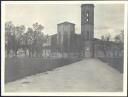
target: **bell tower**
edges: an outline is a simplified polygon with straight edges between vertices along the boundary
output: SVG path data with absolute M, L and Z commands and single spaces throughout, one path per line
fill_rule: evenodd
M 93 57 L 93 45 L 94 31 L 94 5 L 92 4 L 82 4 L 81 7 L 81 34 L 83 42 L 83 53 L 84 57 Z

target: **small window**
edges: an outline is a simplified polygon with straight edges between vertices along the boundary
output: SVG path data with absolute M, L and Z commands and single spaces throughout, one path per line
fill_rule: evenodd
M 88 23 L 88 18 L 86 20 Z
M 87 15 L 88 18 L 89 14 L 88 11 L 86 15 Z

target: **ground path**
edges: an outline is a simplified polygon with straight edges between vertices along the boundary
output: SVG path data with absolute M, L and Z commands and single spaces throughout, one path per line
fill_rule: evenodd
M 111 92 L 118 91 L 122 91 L 123 81 L 123 74 L 122 74 L 115 69 L 97 59 L 86 59 L 69 65 L 57 68 L 52 71 L 50 71 L 34 75 L 27 77 L 23 79 L 12 82 L 6 84 L 5 87 L 6 92 L 45 92 L 47 91 L 52 92 L 56 91 L 57 93 L 58 91 L 65 92 L 63 91 L 70 92 L 74 92 L 72 91 L 79 92 L 85 92 L 92 91 L 90 92 L 103 91 Z

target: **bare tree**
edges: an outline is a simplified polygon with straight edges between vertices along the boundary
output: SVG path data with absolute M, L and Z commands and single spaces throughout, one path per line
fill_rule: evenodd
M 36 56 L 41 56 L 42 51 L 41 53 L 42 49 L 43 43 L 43 32 L 41 31 L 45 28 L 40 24 L 38 24 L 37 22 L 32 25 L 33 27 L 34 35 L 33 39 L 34 37 L 33 48 L 36 48 L 34 49 Z
M 118 53 L 124 53 L 123 52 L 123 50 L 124 46 L 123 48 L 124 44 L 124 32 L 125 31 L 121 30 L 120 34 L 119 34 L 114 37 L 115 41 L 115 42 L 118 46 Z M 120 54 L 118 54 L 118 55 L 119 55 Z M 124 54 L 122 54 L 122 55 L 123 55 Z
M 17 50 L 20 49 L 26 50 L 24 49 L 25 47 L 25 40 L 24 40 L 25 26 L 23 25 L 19 25 L 21 26 L 16 26 L 15 29 L 15 33 L 17 45 L 17 48 L 15 52 L 19 51 Z M 25 50 L 25 52 L 26 52 L 26 51 Z
M 111 50 L 111 42 L 110 44 L 111 35 L 109 34 L 110 35 L 102 36 L 101 37 L 102 42 L 101 40 L 102 45 L 100 46 L 100 50 L 103 52 L 105 57 L 108 55 L 109 56 L 110 55 L 109 51 Z
M 14 55 L 16 54 L 17 46 L 16 38 L 15 33 L 15 26 L 11 23 L 13 22 L 9 21 L 5 23 L 5 48 L 7 52 L 7 57 L 10 53 L 10 51 L 13 51 Z

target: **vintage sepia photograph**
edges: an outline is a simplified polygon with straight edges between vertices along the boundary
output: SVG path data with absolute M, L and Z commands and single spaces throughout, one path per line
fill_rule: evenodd
M 30 93 L 62 92 L 101 92 L 124 92 L 124 80 L 126 71 L 123 67 L 127 64 L 124 61 L 126 57 L 124 54 L 124 45 L 126 45 L 124 39 L 126 33 L 125 28 L 125 3 L 110 3 L 103 4 L 99 3 L 90 3 L 82 2 L 73 4 L 69 3 L 46 3 L 42 2 L 34 3 L 28 3 L 23 2 L 19 3 L 12 2 L 10 3 L 6 2 L 5 4 L 3 1 L 3 27 L 3 47 L 2 52 L 4 57 L 3 58 L 4 61 L 2 65 L 3 71 L 3 80 L 2 78 L 4 88 L 3 89 L 4 93 L 20 93 L 18 94 L 26 93 Z

